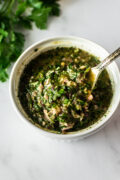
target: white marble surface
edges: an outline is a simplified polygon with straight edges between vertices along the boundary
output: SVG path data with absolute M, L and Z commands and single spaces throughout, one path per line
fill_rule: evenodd
M 88 180 L 120 180 L 120 114 L 119 107 L 113 117 L 109 125 L 96 134 L 88 138 L 78 142 L 68 143 L 58 142 L 44 138 L 23 123 L 16 114 L 13 109 L 9 98 L 8 87 L 8 82 L 3 84 L 0 83 L 0 180 L 46 180 L 50 179 L 55 180 L 64 180 L 68 179 L 71 180 L 75 179 Z M 120 45 L 120 25 L 119 21 L 120 15 L 120 0 L 61 0 L 62 10 L 61 16 L 58 18 L 51 18 L 49 25 L 48 30 L 42 32 L 34 27 L 34 31 L 26 32 L 27 41 L 24 48 L 26 48 L 33 43 L 44 38 L 56 35 L 73 35 L 90 39 L 101 45 L 109 51 L 111 52 Z M 120 60 L 118 64 L 120 68 Z

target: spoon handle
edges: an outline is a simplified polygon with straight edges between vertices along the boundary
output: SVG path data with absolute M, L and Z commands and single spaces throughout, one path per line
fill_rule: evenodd
M 101 63 L 96 66 L 96 68 L 100 71 L 101 71 L 114 60 L 120 56 L 120 48 L 119 48 L 116 50 L 102 61 Z

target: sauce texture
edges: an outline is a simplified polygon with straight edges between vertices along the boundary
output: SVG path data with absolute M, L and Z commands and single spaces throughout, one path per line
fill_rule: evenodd
M 18 96 L 22 106 L 25 111 L 34 123 L 47 130 L 57 133 L 64 133 L 76 131 L 83 129 L 93 124 L 99 120 L 103 116 L 107 110 L 110 104 L 113 95 L 111 82 L 108 74 L 106 70 L 103 71 L 100 76 L 93 91 L 91 92 L 91 84 L 87 77 L 87 75 L 90 70 L 90 68 L 95 66 L 99 63 L 99 59 L 85 51 L 74 47 L 68 48 L 65 47 L 61 48 L 57 48 L 43 53 L 29 63 L 25 68 L 21 76 L 19 84 Z

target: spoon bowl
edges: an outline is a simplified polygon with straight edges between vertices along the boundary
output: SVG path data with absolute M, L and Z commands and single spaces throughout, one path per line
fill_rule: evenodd
M 101 62 L 96 66 L 92 68 L 91 69 L 88 76 L 89 80 L 91 81 L 92 87 L 91 89 L 93 90 L 100 74 L 106 67 L 107 66 L 113 61 L 117 59 L 119 56 L 120 58 L 120 48 L 119 48 L 116 50 L 111 54 L 107 57 Z

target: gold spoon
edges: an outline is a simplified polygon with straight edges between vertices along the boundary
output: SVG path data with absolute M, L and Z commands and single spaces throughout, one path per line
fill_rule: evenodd
M 93 89 L 94 88 L 99 76 L 103 69 L 107 68 L 105 67 L 107 66 L 113 61 L 120 56 L 120 48 L 119 48 L 116 50 L 111 54 L 107 57 L 101 62 L 96 66 L 92 68 L 91 69 L 89 73 L 88 77 L 92 83 L 92 91 Z

